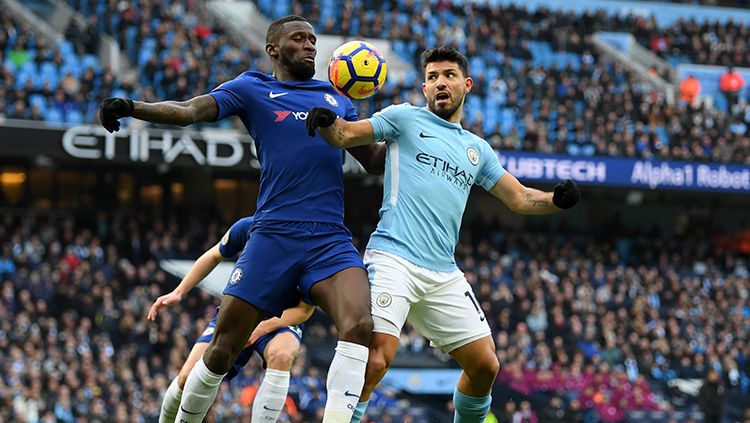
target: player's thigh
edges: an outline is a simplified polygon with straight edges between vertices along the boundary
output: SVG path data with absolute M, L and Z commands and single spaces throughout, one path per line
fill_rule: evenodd
M 251 333 L 266 314 L 263 310 L 244 299 L 225 294 L 222 299 L 215 329 L 209 346 L 210 350 L 207 357 L 211 356 L 211 363 L 215 360 L 234 360 L 245 345 Z M 206 363 L 210 363 L 208 357 Z M 220 358 L 216 358 L 218 353 Z
M 417 303 L 412 306 L 408 319 L 418 332 L 430 340 L 433 345 L 448 353 L 475 340 L 491 335 L 491 330 L 470 286 L 463 277 L 443 284 L 440 289 L 434 290 L 423 296 Z
M 359 253 L 353 245 L 350 232 L 343 225 L 319 223 L 310 225 L 310 235 L 306 244 L 302 275 L 299 282 L 300 291 L 305 299 L 316 303 L 335 319 L 344 311 L 356 316 L 369 315 L 369 287 L 364 265 Z
M 363 269 L 356 267 L 352 267 L 340 271 L 336 274 L 314 284 L 309 292 L 313 302 L 321 307 L 333 320 L 340 332 L 345 332 L 365 323 L 369 326 L 371 321 L 370 310 L 370 290 L 367 284 L 367 277 Z
M 194 366 L 197 362 L 202 356 L 208 346 L 208 342 L 198 342 L 195 343 L 183 365 L 180 370 L 178 376 L 178 385 L 180 389 L 184 389 L 185 382 L 189 374 L 192 370 Z
M 268 368 L 285 371 L 290 371 L 294 359 L 299 355 L 300 345 L 300 339 L 293 333 L 289 331 L 278 331 L 268 342 L 263 350 L 262 355 L 266 363 Z
M 374 324 L 374 332 L 386 334 L 398 338 L 409 313 L 412 304 L 418 301 L 422 288 L 414 278 L 407 262 L 392 255 L 373 250 L 367 250 L 364 260 L 367 266 L 370 286 L 371 305 Z

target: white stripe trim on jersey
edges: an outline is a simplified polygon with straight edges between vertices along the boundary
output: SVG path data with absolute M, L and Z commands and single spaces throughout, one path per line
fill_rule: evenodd
M 390 201 L 391 206 L 396 206 L 398 198 L 399 178 L 399 168 L 398 143 L 394 141 L 390 142 L 388 147 L 389 151 L 391 167 L 391 187 L 390 198 L 389 203 Z

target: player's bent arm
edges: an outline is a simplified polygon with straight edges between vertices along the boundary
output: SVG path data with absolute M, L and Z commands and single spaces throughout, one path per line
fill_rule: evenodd
M 316 308 L 302 301 L 295 307 L 285 310 L 280 317 L 275 317 L 261 321 L 251 334 L 246 345 L 253 345 L 259 338 L 284 327 L 299 325 L 309 319 Z
M 528 215 L 541 215 L 553 213 L 562 210 L 553 204 L 553 193 L 549 192 L 545 192 L 524 186 L 510 173 L 506 172 L 490 190 L 489 192 L 500 200 L 513 211 L 516 213 Z
M 219 244 L 217 244 L 202 254 L 191 267 L 181 282 L 173 291 L 183 296 L 192 289 L 212 271 L 224 258 L 220 253 Z
M 284 310 L 281 317 L 276 317 L 266 320 L 277 329 L 289 326 L 294 326 L 302 324 L 311 317 L 315 310 L 315 306 L 308 304 L 301 300 L 297 306 Z
M 149 103 L 138 101 L 133 101 L 133 109 L 132 116 L 138 119 L 161 124 L 165 124 L 185 126 L 199 122 L 211 122 L 215 120 L 218 115 L 218 106 L 216 100 L 209 94 L 198 96 L 186 101 L 166 101 L 153 103 Z
M 320 127 L 319 130 L 324 139 L 331 145 L 338 148 L 347 148 L 366 145 L 374 142 L 374 133 L 372 125 L 369 120 L 349 121 L 339 118 L 337 118 L 332 125 L 325 127 Z
M 363 146 L 348 148 L 347 151 L 355 157 L 355 158 L 369 174 L 376 175 L 383 175 L 385 166 L 386 145 L 383 143 L 374 143 Z
M 185 294 L 193 288 L 224 259 L 220 252 L 218 244 L 202 254 L 193 265 L 178 286 L 172 291 L 159 297 L 151 306 L 147 314 L 147 319 L 154 321 L 159 311 L 164 308 L 180 303 Z

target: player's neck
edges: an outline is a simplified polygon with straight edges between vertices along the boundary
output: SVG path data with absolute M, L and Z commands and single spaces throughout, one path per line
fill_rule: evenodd
M 463 105 L 461 105 L 448 120 L 448 122 L 455 123 L 461 123 L 463 112 Z
M 451 123 L 459 123 L 460 125 L 462 118 L 462 113 L 463 105 L 460 106 L 449 118 L 445 118 L 441 116 L 433 110 L 428 105 L 427 109 L 437 116 Z
M 286 81 L 305 81 L 309 79 L 300 79 L 294 76 L 289 72 L 282 69 L 274 69 L 273 72 L 272 76 L 279 81 L 285 82 Z

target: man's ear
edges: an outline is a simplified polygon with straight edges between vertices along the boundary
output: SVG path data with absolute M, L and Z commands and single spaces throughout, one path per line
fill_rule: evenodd
M 275 44 L 271 43 L 267 43 L 265 47 L 265 50 L 269 57 L 273 58 L 277 58 L 278 54 L 278 48 Z

